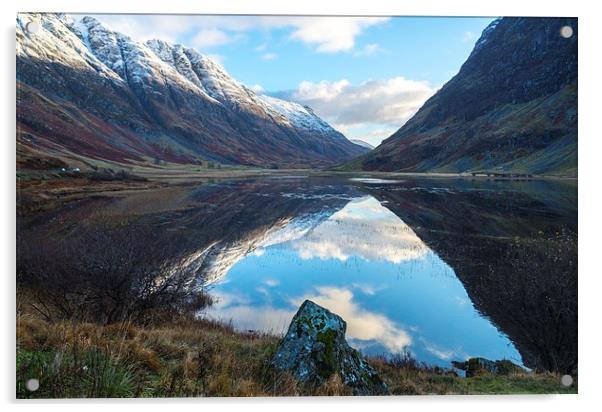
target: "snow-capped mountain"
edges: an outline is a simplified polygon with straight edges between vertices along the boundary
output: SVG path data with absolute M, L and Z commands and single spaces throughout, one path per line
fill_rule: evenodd
M 17 72 L 18 136 L 25 149 L 69 152 L 80 156 L 127 162 L 142 162 L 154 159 L 184 163 L 212 160 L 225 163 L 278 167 L 305 167 L 326 166 L 365 152 L 365 148 L 352 143 L 305 106 L 258 94 L 230 76 L 219 63 L 193 49 L 159 40 L 152 40 L 141 43 L 113 30 L 92 17 L 74 17 L 63 14 L 19 14 L 17 21 Z M 31 21 L 39 23 L 40 29 L 32 34 L 25 28 Z
M 316 115 L 310 107 L 264 95 L 259 95 L 249 88 L 232 78 L 218 62 L 206 56 L 199 54 L 196 50 L 178 45 L 172 45 L 162 40 L 154 39 L 145 43 L 158 57 L 200 88 L 217 101 L 236 110 L 244 110 L 253 111 L 270 117 L 280 123 L 293 127 L 336 138 L 345 138 L 341 134 L 335 131 L 331 126 Z

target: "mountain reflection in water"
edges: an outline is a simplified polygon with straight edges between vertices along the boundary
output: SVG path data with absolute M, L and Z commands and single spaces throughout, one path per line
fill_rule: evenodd
M 318 212 L 313 221 L 308 216 L 293 220 L 258 243 L 254 251 L 231 267 L 227 275 L 212 291 L 220 300 L 206 315 L 214 318 L 230 320 L 236 328 L 283 333 L 296 310 L 305 299 L 310 299 L 342 316 L 347 322 L 347 336 L 351 344 L 369 354 L 394 354 L 410 348 L 421 360 L 447 365 L 452 358 L 464 358 L 472 354 L 510 358 L 520 362 L 520 357 L 510 342 L 473 308 L 464 289 L 449 267 L 418 238 L 413 230 L 370 195 L 351 199 L 344 207 L 328 216 Z
M 108 218 L 134 220 L 155 228 L 157 240 L 175 235 L 185 240 L 177 258 L 182 266 L 173 270 L 192 270 L 209 286 L 218 303 L 201 315 L 229 321 L 238 329 L 282 333 L 301 302 L 308 298 L 342 316 L 348 322 L 347 337 L 351 344 L 369 354 L 393 354 L 408 348 L 420 361 L 447 366 L 451 360 L 479 356 L 495 359 L 507 358 L 532 368 L 570 372 L 577 367 L 577 228 L 576 183 L 411 179 L 394 181 L 332 178 L 261 179 L 222 182 L 194 187 L 173 187 L 143 192 L 101 196 L 69 204 L 65 209 L 20 222 L 20 237 L 30 232 L 68 233 L 84 222 Z

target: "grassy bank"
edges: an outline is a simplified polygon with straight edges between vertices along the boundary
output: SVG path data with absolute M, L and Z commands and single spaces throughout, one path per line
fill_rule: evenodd
M 347 395 L 348 391 L 336 376 L 321 387 L 313 388 L 301 385 L 289 375 L 277 372 L 269 365 L 279 342 L 279 337 L 264 334 L 235 332 L 230 326 L 205 320 L 183 319 L 163 325 L 139 326 L 127 322 L 109 325 L 100 325 L 89 323 L 59 322 L 49 323 L 31 314 L 20 314 L 17 319 L 17 398 L 111 397 L 254 396 Z M 560 384 L 559 376 L 551 374 L 522 374 L 510 376 L 487 376 L 468 378 L 457 377 L 450 371 L 419 364 L 410 357 L 399 357 L 391 359 L 370 358 L 369 362 L 377 369 L 393 395 L 443 394 L 576 393 L 576 386 L 564 389 Z M 30 377 L 40 380 L 39 390 L 29 393 L 25 384 Z

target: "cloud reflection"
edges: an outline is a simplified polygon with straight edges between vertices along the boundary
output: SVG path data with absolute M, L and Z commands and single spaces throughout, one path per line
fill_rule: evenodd
M 293 247 L 303 259 L 319 258 L 324 260 L 333 259 L 345 261 L 351 257 L 357 257 L 371 261 L 387 261 L 395 264 L 405 261 L 422 258 L 429 249 L 418 237 L 411 228 L 372 197 L 365 197 L 358 200 L 352 201 L 312 230 L 292 242 Z
M 359 258 L 368 261 L 378 261 L 396 264 L 425 257 L 429 249 L 405 223 L 371 196 L 352 199 L 346 206 L 334 213 L 327 211 L 309 216 L 302 216 L 282 222 L 271 230 L 258 242 L 252 252 L 257 257 L 262 256 L 267 249 L 278 245 L 295 251 L 301 259 L 314 259 L 346 261 L 351 258 Z M 360 304 L 362 296 L 374 296 L 383 286 L 357 281 L 347 286 L 315 286 L 304 292 L 297 292 L 292 296 L 285 294 L 273 294 L 272 290 L 279 284 L 279 280 L 269 277 L 250 289 L 242 296 L 224 295 L 210 311 L 210 317 L 232 322 L 238 330 L 257 330 L 275 333 L 284 333 L 297 310 L 305 299 L 309 299 L 339 315 L 347 322 L 347 338 L 355 348 L 368 349 L 378 345 L 391 353 L 398 353 L 412 344 L 413 340 L 409 333 L 384 314 L 368 310 Z M 440 350 L 438 355 L 449 355 Z
M 371 261 L 385 261 L 395 264 L 424 257 L 429 250 L 411 228 L 370 195 L 350 201 L 345 207 L 334 213 L 329 210 L 310 215 L 304 215 L 279 221 L 262 233 L 254 233 L 244 238 L 231 242 L 217 242 L 194 256 L 190 260 L 203 276 L 207 283 L 212 284 L 223 278 L 233 266 L 249 253 L 260 258 L 268 247 L 287 244 L 304 260 L 316 258 L 324 260 L 335 259 L 344 262 L 353 257 Z
M 281 334 L 285 333 L 290 322 L 297 309 L 289 308 L 279 308 L 266 304 L 260 305 L 252 303 L 247 297 L 232 294 L 222 293 L 213 293 L 217 297 L 217 301 L 211 309 L 205 316 L 209 318 L 225 322 L 232 322 L 234 327 L 239 330 L 250 330 L 276 334 Z
M 354 295 L 349 289 L 327 286 L 317 288 L 314 293 L 310 293 L 290 299 L 288 304 L 279 307 L 269 304 L 253 302 L 246 297 L 233 294 L 223 293 L 216 294 L 217 302 L 206 315 L 210 318 L 232 323 L 237 330 L 252 330 L 278 334 L 285 333 L 289 324 L 297 310 L 305 299 L 309 299 L 342 317 L 347 323 L 347 338 L 351 340 L 352 345 L 358 348 L 367 347 L 374 343 L 382 345 L 391 353 L 399 352 L 412 343 L 412 338 L 406 331 L 398 327 L 394 322 L 384 315 L 366 310 L 354 299 Z

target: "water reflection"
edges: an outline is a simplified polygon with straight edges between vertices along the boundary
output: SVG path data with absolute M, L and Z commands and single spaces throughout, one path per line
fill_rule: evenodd
M 219 302 L 205 315 L 232 322 L 236 328 L 283 333 L 302 299 L 309 298 L 341 315 L 347 321 L 349 342 L 367 353 L 395 353 L 407 347 L 419 360 L 448 366 L 451 359 L 481 356 L 493 359 L 508 358 L 533 368 L 573 371 L 577 364 L 577 225 L 576 184 L 557 182 L 501 182 L 419 179 L 393 180 L 371 179 L 293 178 L 245 180 L 187 187 L 172 187 L 140 192 L 108 194 L 72 202 L 62 209 L 19 220 L 18 236 L 26 241 L 31 234 L 51 239 L 76 233 L 82 225 L 117 220 L 124 228 L 134 222 L 152 229 L 154 241 L 172 242 L 174 237 L 180 240 L 173 260 L 180 263 L 173 271 L 190 270 L 211 287 Z
M 441 183 L 418 181 L 393 189 L 375 186 L 365 187 L 369 193 L 387 203 L 387 207 L 411 226 L 422 240 L 453 268 L 476 308 L 509 336 L 521 354 L 524 363 L 531 368 L 575 373 L 577 364 L 577 182 L 563 181 L 503 182 L 459 180 Z
M 395 215 L 383 206 L 374 198 L 369 196 L 351 200 L 345 207 L 338 211 L 325 221 L 295 241 L 292 245 L 302 259 L 318 258 L 323 259 L 337 259 L 343 261 L 353 258 L 360 258 L 370 261 L 378 261 L 383 260 L 393 263 L 420 258 L 425 254 L 428 249 L 412 230 Z
M 464 289 L 451 268 L 426 246 L 409 226 L 372 196 L 360 195 L 327 217 L 322 213 L 293 219 L 279 229 L 268 234 L 255 250 L 237 262 L 213 291 L 220 299 L 206 316 L 231 321 L 236 328 L 282 333 L 303 300 L 310 299 L 342 316 L 348 323 L 347 336 L 353 346 L 371 354 L 395 354 L 407 349 L 426 362 L 447 365 L 452 357 L 481 356 L 505 357 L 520 362 L 520 356 L 508 339 L 504 336 L 473 308 Z

